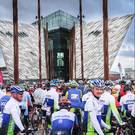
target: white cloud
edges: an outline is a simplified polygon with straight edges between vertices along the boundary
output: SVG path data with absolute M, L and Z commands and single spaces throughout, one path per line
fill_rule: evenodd
M 130 57 L 120 56 L 118 55 L 115 60 L 113 65 L 112 66 L 111 71 L 114 71 L 119 72 L 118 65 L 118 63 L 120 63 L 122 67 L 124 73 L 124 68 L 130 68 L 135 69 L 135 58 L 134 57 Z

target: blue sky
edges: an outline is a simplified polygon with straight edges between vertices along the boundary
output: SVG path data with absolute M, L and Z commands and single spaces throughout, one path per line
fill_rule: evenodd
M 135 59 L 134 61 L 135 53 L 135 46 L 134 48 L 135 40 L 135 33 L 134 29 L 135 25 L 135 19 L 134 19 L 125 38 L 118 55 L 115 61 L 111 70 L 114 71 L 118 71 L 117 65 L 120 61 L 123 68 L 129 67 L 134 68 L 135 66 Z M 55 11 L 60 9 L 72 15 L 77 16 L 79 13 L 79 0 L 41 0 L 41 16 L 45 16 Z M 108 8 L 109 18 L 112 18 L 118 16 L 123 16 L 129 14 L 134 14 L 135 12 L 135 0 L 108 0 Z M 19 4 L 18 9 L 19 18 L 19 22 L 27 23 L 29 24 L 35 21 L 35 17 L 37 14 L 36 7 L 37 9 L 37 0 L 18 0 Z M 83 13 L 85 17 L 85 21 L 88 22 L 92 21 L 101 20 L 102 18 L 102 0 L 82 0 L 83 2 Z M 7 20 L 12 21 L 12 0 L 0 0 L 0 20 Z M 0 54 L 0 61 L 2 64 L 2 60 L 1 57 L 2 57 Z

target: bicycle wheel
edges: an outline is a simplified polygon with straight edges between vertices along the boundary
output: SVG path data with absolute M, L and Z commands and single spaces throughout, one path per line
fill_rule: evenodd
M 35 111 L 32 115 L 31 123 L 33 128 L 34 129 L 38 129 L 39 123 L 39 117 L 37 113 Z

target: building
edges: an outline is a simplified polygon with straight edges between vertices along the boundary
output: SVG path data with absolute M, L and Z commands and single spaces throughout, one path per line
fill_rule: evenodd
M 2 72 L 2 76 L 4 81 L 4 83 L 6 83 L 10 81 L 9 75 L 7 70 L 6 67 L 0 67 L 0 72 Z
M 45 46 L 45 30 L 47 30 L 46 25 L 46 21 L 48 24 L 48 40 L 49 48 L 48 52 L 49 60 L 48 64 L 49 70 L 49 79 L 58 78 L 68 80 L 72 73 L 74 78 L 81 79 L 81 68 L 80 45 L 80 31 L 79 26 L 78 19 L 69 14 L 59 10 L 47 16 L 41 20 L 41 27 L 42 25 L 41 33 L 42 67 L 42 78 L 45 79 L 47 78 L 47 65 L 45 51 L 46 53 Z M 96 21 L 98 22 L 94 22 L 88 23 L 83 22 L 83 43 L 84 51 L 83 49 L 84 59 L 84 78 L 90 79 L 91 78 L 103 77 L 103 38 L 102 21 Z M 19 67 L 19 77 L 21 80 L 38 79 L 38 71 L 39 73 L 38 66 L 38 35 L 37 22 L 35 22 L 31 25 L 25 24 L 19 24 Z M 134 16 L 135 15 L 126 15 L 128 16 L 118 17 L 109 20 L 109 67 L 111 67 L 120 47 Z M 13 34 L 12 29 L 13 31 L 13 26 L 12 22 L 0 21 L 0 45 L 3 52 L 5 62 L 7 70 L 11 79 L 13 79 Z M 75 42 L 75 48 L 73 48 L 73 42 Z M 73 40 L 73 36 L 75 36 L 74 41 Z M 74 35 L 73 33 L 73 29 L 74 28 Z M 75 29 L 74 25 L 75 23 Z
M 109 74 L 109 79 L 112 80 L 117 80 L 121 79 L 120 74 L 121 73 L 116 72 L 112 71 L 114 72 L 111 71 Z
M 126 79 L 135 80 L 135 70 L 131 68 L 126 68 L 124 69 L 125 71 L 125 77 Z

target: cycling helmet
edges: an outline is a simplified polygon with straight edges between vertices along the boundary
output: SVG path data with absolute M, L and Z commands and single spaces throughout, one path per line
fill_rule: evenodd
M 74 81 L 71 81 L 69 85 L 71 88 L 78 87 L 78 83 L 77 82 L 73 80 Z
M 22 93 L 25 91 L 18 86 L 15 86 L 15 85 L 10 88 L 10 89 L 12 93 L 17 93 L 15 94 Z
M 90 80 L 89 82 L 91 87 L 98 87 L 102 88 L 106 85 L 104 85 L 104 81 L 99 79 L 94 79 L 96 80 Z
M 126 83 L 126 81 L 124 80 L 120 80 L 119 83 L 121 85 L 125 85 Z
M 57 85 L 54 83 L 50 83 L 50 87 L 55 87 Z
M 127 84 L 126 86 L 125 84 L 124 90 L 125 92 L 130 91 L 132 91 L 133 90 L 131 86 Z
M 108 80 L 104 82 L 105 86 L 105 90 L 111 90 L 112 89 L 114 85 L 112 81 L 110 80 Z
M 131 80 L 127 80 L 126 83 L 126 85 L 131 85 Z

